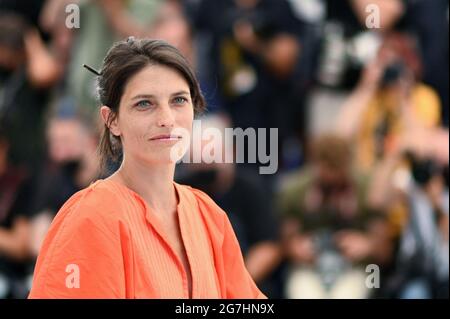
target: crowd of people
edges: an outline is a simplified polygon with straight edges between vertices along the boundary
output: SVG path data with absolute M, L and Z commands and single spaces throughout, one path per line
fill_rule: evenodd
M 258 163 L 213 163 L 179 164 L 176 181 L 204 190 L 227 213 L 235 231 L 249 272 L 268 298 L 448 298 L 449 276 L 449 205 L 448 168 L 449 156 L 448 103 L 449 53 L 447 0 L 59 0 L 2 0 L 0 4 L 0 298 L 26 298 L 30 288 L 34 266 L 43 239 L 55 215 L 67 199 L 96 180 L 110 175 L 120 163 L 112 161 L 102 166 L 98 152 L 101 128 L 95 74 L 83 68 L 83 63 L 98 70 L 107 51 L 114 42 L 129 37 L 162 39 L 175 46 L 187 57 L 197 72 L 208 109 L 200 118 L 203 129 L 250 128 L 278 128 L 278 172 L 268 175 L 259 175 Z M 368 285 L 368 265 L 379 269 L 379 285 Z M 377 16 L 380 24 L 368 26 L 367 21 Z

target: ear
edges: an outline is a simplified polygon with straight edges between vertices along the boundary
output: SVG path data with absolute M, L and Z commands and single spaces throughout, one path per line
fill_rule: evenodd
M 111 109 L 107 106 L 102 106 L 100 110 L 100 113 L 104 123 L 110 130 L 110 131 L 114 136 L 119 137 L 121 134 L 117 119 L 117 115 L 114 116 Z

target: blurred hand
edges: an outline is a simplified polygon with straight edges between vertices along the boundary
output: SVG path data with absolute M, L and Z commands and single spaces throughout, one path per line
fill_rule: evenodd
M 52 56 L 42 40 L 37 29 L 32 29 L 27 34 L 25 38 L 25 48 L 27 60 L 27 70 L 28 76 L 32 84 L 36 87 L 49 87 L 57 81 L 62 73 L 62 68 L 56 58 Z
M 428 197 L 430 201 L 435 208 L 441 209 L 442 203 L 442 197 L 445 191 L 444 187 L 444 182 L 440 176 L 437 177 L 439 178 L 432 178 L 429 182 L 425 187 L 425 190 Z
M 433 151 L 434 157 L 441 165 L 448 165 L 450 157 L 449 138 L 449 130 L 446 128 L 437 128 L 433 130 L 430 142 L 430 147 Z
M 372 244 L 370 237 L 361 232 L 348 230 L 350 231 L 344 231 L 338 232 L 335 236 L 335 242 L 337 246 L 345 256 L 350 260 L 354 262 L 358 262 L 371 255 L 373 249 Z
M 362 73 L 361 80 L 360 78 L 359 86 L 366 89 L 376 90 L 379 86 L 386 67 L 386 64 L 383 59 L 378 58 L 373 61 L 367 64 Z
M 431 134 L 430 136 L 431 130 L 421 127 L 417 127 L 414 129 L 410 129 L 404 132 L 399 138 L 396 147 L 394 151 L 401 155 L 407 152 L 414 154 L 417 158 L 423 159 L 429 157 L 433 152 L 433 145 L 430 140 Z
M 42 29 L 49 33 L 55 32 L 57 28 L 61 28 L 61 21 L 63 21 L 65 16 L 65 9 L 68 4 L 74 4 L 79 2 L 79 0 L 47 0 L 44 5 L 41 11 L 39 18 L 39 24 Z
M 314 243 L 311 236 L 303 235 L 296 235 L 290 239 L 287 246 L 287 251 L 288 255 L 293 262 L 298 263 L 305 263 L 309 264 L 313 263 L 316 257 Z
M 252 53 L 257 54 L 260 49 L 261 44 L 259 40 L 254 31 L 253 26 L 249 22 L 245 21 L 237 21 L 233 27 L 234 37 L 238 44 L 243 48 L 248 51 Z

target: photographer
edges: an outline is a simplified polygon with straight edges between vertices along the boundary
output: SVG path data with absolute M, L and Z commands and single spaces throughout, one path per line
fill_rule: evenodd
M 48 51 L 39 34 L 20 14 L 0 10 L 0 127 L 8 127 L 8 132 L 11 138 L 10 153 L 12 161 L 16 163 L 25 164 L 31 170 L 36 169 L 44 153 L 44 129 L 45 123 L 44 114 L 46 109 L 50 89 L 58 77 L 59 67 Z M 34 158 L 29 158 L 32 153 Z
M 419 125 L 429 128 L 438 126 L 440 119 L 440 100 L 435 91 L 421 82 L 422 67 L 412 38 L 405 34 L 397 33 L 392 33 L 386 36 L 375 60 L 367 66 L 356 88 L 344 103 L 337 118 L 337 133 L 344 137 L 354 141 L 356 148 L 356 157 L 358 168 L 367 171 L 384 158 L 385 154 L 391 151 L 401 134 L 409 127 Z
M 369 57 L 373 54 L 377 47 L 380 35 L 396 30 L 403 21 L 408 8 L 408 1 L 402 0 L 346 0 L 340 1 L 324 0 L 321 2 L 325 5 L 326 19 L 323 28 L 323 39 L 317 76 L 318 82 L 323 86 L 341 90 L 345 90 L 354 88 L 361 70 Z M 371 20 L 372 12 L 367 10 L 376 7 L 379 11 L 379 26 L 370 28 L 367 22 Z
M 399 197 L 405 200 L 407 208 L 407 220 L 400 238 L 396 261 L 396 270 L 389 280 L 388 289 L 392 297 L 403 298 L 448 298 L 449 264 L 448 260 L 449 232 L 449 196 L 448 183 L 449 139 L 448 130 L 440 129 L 425 129 L 417 127 L 403 134 L 397 146 L 380 164 L 376 171 L 370 197 L 371 203 L 381 209 L 390 207 Z
M 382 267 L 389 262 L 391 254 L 391 243 L 385 218 L 370 206 L 367 198 L 370 179 L 366 176 L 355 171 L 351 164 L 351 145 L 344 139 L 331 135 L 326 135 L 319 138 L 313 145 L 313 156 L 308 165 L 300 171 L 292 174 L 284 181 L 279 197 L 280 211 L 284 217 L 283 232 L 283 239 L 286 256 L 289 264 L 287 275 L 286 297 L 303 299 L 344 298 L 357 299 L 370 297 L 370 291 L 365 283 L 366 278 L 365 267 L 369 264 L 374 263 Z
M 199 6 L 195 24 L 198 34 L 208 44 L 201 68 L 208 73 L 205 77 L 215 90 L 222 108 L 231 115 L 235 127 L 247 128 L 251 127 L 266 128 L 275 127 L 279 128 L 280 141 L 304 128 L 302 124 L 304 91 L 309 71 L 303 67 L 302 61 L 308 58 L 311 48 L 304 42 L 306 35 L 304 24 L 294 13 L 288 1 L 284 0 L 202 0 Z M 205 66 L 205 62 L 211 65 Z

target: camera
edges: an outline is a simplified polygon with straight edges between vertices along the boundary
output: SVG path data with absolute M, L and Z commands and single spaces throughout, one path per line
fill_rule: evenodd
M 447 170 L 447 174 L 445 174 L 445 168 L 441 167 L 437 162 L 432 159 L 426 158 L 428 159 L 419 159 L 413 154 L 408 151 L 405 155 L 411 165 L 411 172 L 414 179 L 420 186 L 425 186 L 430 180 L 434 176 L 439 175 L 448 176 L 448 167 Z
M 397 61 L 387 66 L 385 70 L 384 74 L 382 78 L 382 85 L 385 86 L 393 84 L 403 77 L 402 76 L 405 74 L 406 67 L 403 62 L 399 61 Z

